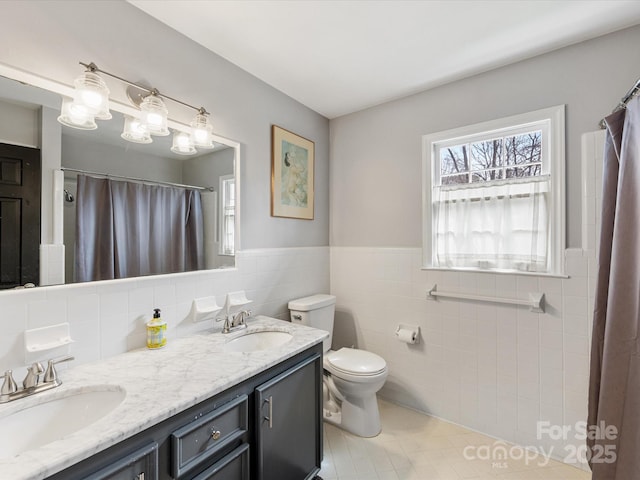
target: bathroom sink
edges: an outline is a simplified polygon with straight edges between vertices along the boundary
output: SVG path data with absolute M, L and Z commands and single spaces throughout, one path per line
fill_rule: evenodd
M 293 337 L 290 333 L 272 330 L 260 331 L 248 332 L 238 337 L 232 339 L 227 342 L 224 347 L 225 351 L 232 352 L 250 352 L 274 348 L 282 345 L 290 341 Z
M 0 457 L 9 458 L 53 442 L 78 431 L 104 417 L 122 403 L 126 395 L 125 390 L 117 387 L 100 387 L 88 389 L 84 388 L 69 391 L 63 396 L 30 406 L 5 415 L 0 414 Z M 25 399 L 14 400 L 18 404 Z

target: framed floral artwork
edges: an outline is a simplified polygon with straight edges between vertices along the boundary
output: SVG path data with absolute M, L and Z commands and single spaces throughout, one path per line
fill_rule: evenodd
M 314 142 L 297 135 L 278 126 L 272 125 L 272 160 L 271 183 L 271 216 L 282 217 L 313 220 L 314 216 Z

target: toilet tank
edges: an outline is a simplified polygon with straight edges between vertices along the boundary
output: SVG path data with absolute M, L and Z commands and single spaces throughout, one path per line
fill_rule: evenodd
M 325 353 L 331 348 L 333 331 L 336 297 L 332 295 L 318 294 L 290 301 L 288 306 L 292 323 L 302 324 L 329 332 L 329 337 L 323 341 L 323 349 Z

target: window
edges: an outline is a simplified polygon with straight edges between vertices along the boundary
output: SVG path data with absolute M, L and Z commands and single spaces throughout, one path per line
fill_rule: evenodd
M 423 136 L 423 255 L 425 268 L 461 269 L 546 274 L 562 274 L 562 255 L 565 243 L 564 181 L 564 105 L 524 114 Z
M 219 255 L 234 255 L 235 206 L 235 179 L 233 175 L 220 176 L 220 190 L 221 194 L 220 215 L 221 222 L 220 231 Z

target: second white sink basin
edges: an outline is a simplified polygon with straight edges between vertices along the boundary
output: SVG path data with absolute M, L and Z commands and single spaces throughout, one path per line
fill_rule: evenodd
M 248 332 L 243 335 L 228 341 L 224 347 L 225 351 L 234 352 L 250 352 L 274 348 L 282 345 L 290 341 L 293 337 L 290 333 L 281 331 L 268 330 L 266 331 L 260 331 Z
M 31 406 L 0 417 L 0 458 L 9 458 L 60 439 L 85 427 L 104 417 L 122 403 L 126 395 L 125 390 L 115 387 L 97 386 L 89 390 L 85 389 L 69 390 L 64 396 Z M 15 400 L 18 405 L 23 399 Z

